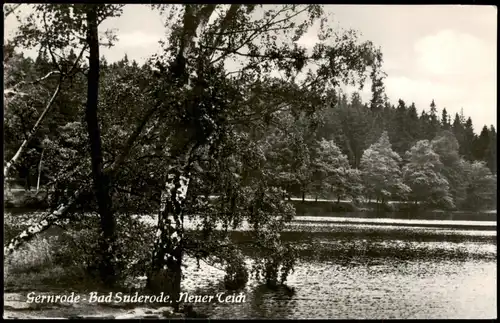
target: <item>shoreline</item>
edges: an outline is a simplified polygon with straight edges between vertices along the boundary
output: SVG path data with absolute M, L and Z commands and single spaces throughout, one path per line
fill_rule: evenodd
M 383 204 L 379 204 L 374 200 L 368 200 L 357 204 L 350 200 L 342 200 L 307 198 L 305 199 L 294 197 L 285 200 L 292 203 L 297 208 L 297 215 L 304 213 L 311 213 L 311 211 L 320 211 L 330 213 L 347 213 L 360 211 L 369 212 L 390 213 L 397 212 L 418 212 L 459 214 L 472 212 L 480 214 L 496 214 L 498 210 L 494 209 L 473 210 L 463 209 L 448 210 L 428 208 L 420 204 L 415 205 L 413 202 L 397 201 L 388 201 Z M 26 191 L 23 189 L 11 189 L 9 193 L 4 192 L 4 210 L 20 210 L 33 211 L 46 208 L 43 199 L 47 193 L 43 190 L 35 191 Z M 218 196 L 210 196 L 210 199 L 217 200 Z M 303 209 L 307 207 L 307 211 Z
M 471 213 L 483 215 L 488 215 L 496 218 L 497 210 L 493 209 L 477 210 L 468 210 L 464 209 L 456 210 L 428 209 L 423 208 L 411 209 L 413 208 L 402 209 L 396 208 L 392 210 L 386 210 L 381 204 L 379 209 L 377 210 L 376 206 L 368 205 L 363 205 L 359 207 L 355 207 L 352 203 L 346 201 L 344 202 L 337 203 L 337 201 L 305 201 L 291 200 L 292 204 L 296 207 L 297 212 L 297 216 L 301 215 L 314 216 L 325 216 L 323 215 L 317 215 L 314 213 L 322 212 L 328 214 L 337 214 L 362 212 L 382 214 L 404 214 L 420 212 L 424 212 L 435 215 L 444 214 L 467 214 Z M 44 205 L 40 205 L 13 203 L 5 198 L 4 203 L 4 211 L 13 213 L 34 212 L 44 212 L 49 210 Z M 394 201 L 391 205 L 395 205 L 399 204 L 405 206 L 409 205 L 402 202 Z M 307 206 L 308 210 L 303 209 Z

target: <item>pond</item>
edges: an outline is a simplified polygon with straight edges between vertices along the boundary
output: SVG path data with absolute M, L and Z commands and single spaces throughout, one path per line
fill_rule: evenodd
M 193 305 L 198 309 L 213 318 L 227 319 L 232 318 L 278 318 L 293 319 L 304 318 L 341 319 L 368 319 L 415 318 L 420 319 L 443 318 L 493 318 L 497 316 L 496 275 L 496 230 L 480 229 L 473 225 L 458 229 L 448 229 L 444 227 L 395 226 L 352 223 L 332 223 L 313 221 L 303 221 L 290 226 L 281 238 L 296 244 L 300 249 L 300 259 L 294 273 L 289 276 L 288 285 L 296 290 L 293 295 L 284 290 L 272 291 L 252 280 L 244 290 L 245 302 L 238 304 L 228 304 L 217 302 Z M 207 266 L 196 267 L 192 262 L 186 273 L 190 278 L 183 282 L 184 289 L 198 295 L 208 294 L 213 295 L 224 290 L 220 283 L 224 272 Z M 233 232 L 233 239 L 240 240 L 249 236 L 244 232 Z M 252 250 L 246 250 L 250 265 Z
M 299 260 L 294 272 L 290 275 L 287 284 L 296 291 L 292 294 L 286 290 L 269 290 L 252 278 L 243 291 L 245 301 L 238 304 L 214 302 L 203 304 L 194 304 L 195 309 L 215 319 L 250 318 L 273 318 L 296 319 L 318 318 L 327 319 L 383 319 L 482 318 L 489 319 L 497 317 L 496 270 L 497 253 L 496 234 L 496 214 L 472 222 L 469 217 L 457 219 L 445 214 L 437 221 L 433 215 L 409 219 L 405 216 L 390 215 L 384 218 L 349 213 L 338 214 L 334 217 L 326 216 L 298 216 L 281 235 L 282 239 L 295 244 L 299 249 Z M 222 285 L 223 271 L 200 262 L 199 268 L 193 259 L 187 259 L 186 278 L 182 283 L 183 290 L 193 295 L 214 295 L 227 292 Z M 243 225 L 243 230 L 232 232 L 233 241 L 240 241 L 251 238 Z M 246 249 L 247 265 L 252 263 L 253 249 Z M 146 223 L 156 224 L 155 218 L 141 217 Z M 187 227 L 194 225 L 188 222 Z

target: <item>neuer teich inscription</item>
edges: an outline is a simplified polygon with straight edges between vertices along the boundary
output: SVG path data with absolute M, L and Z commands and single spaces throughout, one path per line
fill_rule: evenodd
M 191 294 L 186 292 L 182 292 L 179 296 L 179 301 L 187 303 L 208 303 L 212 302 L 227 303 L 242 303 L 246 302 L 246 295 L 242 293 L 236 294 L 217 293 L 214 295 L 201 295 Z

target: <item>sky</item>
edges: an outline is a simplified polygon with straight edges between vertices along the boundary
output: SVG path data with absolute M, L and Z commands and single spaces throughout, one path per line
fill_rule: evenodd
M 420 114 L 423 108 L 428 112 L 431 101 L 435 101 L 439 114 L 444 107 L 452 117 L 462 109 L 465 117 L 471 116 L 475 131 L 479 133 L 485 124 L 497 126 L 497 92 L 497 69 L 496 65 L 497 49 L 497 10 L 496 6 L 432 5 L 325 5 L 325 12 L 333 14 L 334 24 L 343 28 L 352 28 L 360 32 L 362 40 L 371 40 L 376 46 L 381 48 L 384 58 L 383 69 L 388 75 L 385 81 L 386 92 L 391 102 L 396 105 L 399 98 L 409 104 L 414 102 Z M 103 23 L 102 28 L 114 28 L 119 39 L 113 48 L 101 48 L 101 53 L 110 63 L 120 59 L 126 54 L 131 59 L 142 62 L 152 54 L 161 50 L 158 41 L 165 36 L 165 29 L 162 17 L 145 5 L 125 5 L 122 17 L 109 19 Z M 5 36 L 9 37 L 17 29 L 18 25 L 12 14 L 5 22 Z M 314 27 L 299 41 L 304 45 L 312 47 L 317 40 Z M 366 85 L 361 94 L 364 101 L 370 100 L 370 87 Z M 358 89 L 346 87 L 347 92 L 351 92 Z M 26 12 L 23 5 L 19 10 Z M 34 52 L 26 53 L 31 56 Z

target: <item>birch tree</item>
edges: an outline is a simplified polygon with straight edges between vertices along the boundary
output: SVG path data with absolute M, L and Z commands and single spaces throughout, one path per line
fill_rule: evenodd
M 376 59 L 372 45 L 368 43 L 358 44 L 353 34 L 342 37 L 326 27 L 326 19 L 321 19 L 322 11 L 320 6 L 311 5 L 305 6 L 287 5 L 257 10 L 257 5 L 232 5 L 227 7 L 212 5 L 186 5 L 179 13 L 174 6 L 170 16 L 177 18 L 170 28 L 172 37 L 163 60 L 170 63 L 158 63 L 160 71 L 172 86 L 165 92 L 178 100 L 170 100 L 170 118 L 179 124 L 171 129 L 170 161 L 169 168 L 163 176 L 166 186 L 162 193 L 158 224 L 157 240 L 153 255 L 153 266 L 149 281 L 149 286 L 164 286 L 169 288 L 173 300 L 178 299 L 181 278 L 183 257 L 190 244 L 198 246 L 197 256 L 212 252 L 220 247 L 220 243 L 203 248 L 200 243 L 186 238 L 183 227 L 183 218 L 206 204 L 206 195 L 194 194 L 193 182 L 200 170 L 195 170 L 195 162 L 199 161 L 204 152 L 213 152 L 223 147 L 230 133 L 236 135 L 231 127 L 243 123 L 257 124 L 285 104 L 291 104 L 295 109 L 314 111 L 312 94 L 321 99 L 322 90 L 358 76 L 363 80 L 365 71 Z M 258 273 L 263 273 L 269 283 L 279 282 L 278 271 L 283 270 L 281 279 L 285 279 L 292 263 L 283 255 L 290 251 L 282 247 L 277 234 L 284 221 L 276 222 L 270 214 L 277 195 L 282 200 L 282 194 L 272 187 L 254 185 L 250 196 L 255 196 L 250 212 L 245 212 L 249 221 L 254 223 L 256 236 L 265 240 L 264 247 L 275 251 L 275 257 L 263 262 L 258 262 L 254 270 Z M 322 27 L 321 42 L 314 47 L 312 56 L 295 43 L 315 20 L 321 22 Z M 228 72 L 221 63 L 231 58 L 242 57 L 247 59 L 241 69 Z M 300 80 L 299 75 L 309 62 L 320 66 L 316 71 L 308 70 Z M 270 76 L 273 69 L 282 71 L 284 75 L 282 79 Z M 296 93 L 291 101 L 278 93 L 291 94 L 294 89 Z M 357 61 L 351 54 L 353 50 L 362 53 Z M 305 20 L 298 24 L 293 20 L 301 14 Z M 206 231 L 218 221 L 208 220 Z M 274 92 L 265 103 L 265 93 Z M 251 160 L 262 160 L 257 153 Z M 262 235 L 262 230 L 270 230 L 271 234 Z M 277 41 L 278 35 L 285 36 L 282 42 Z M 298 94 L 309 94 L 300 99 Z
M 6 254 L 58 221 L 70 220 L 73 213 L 93 195 L 103 207 L 97 206 L 103 223 L 117 216 L 115 210 L 124 207 L 108 200 L 124 203 L 119 194 L 134 195 L 134 210 L 156 206 L 158 216 L 156 240 L 151 250 L 151 262 L 147 273 L 150 288 L 169 292 L 173 301 L 178 299 L 184 258 L 188 256 L 222 264 L 227 270 L 226 282 L 244 282 L 250 272 L 272 285 L 284 283 L 294 264 L 294 250 L 280 241 L 279 233 L 294 214 L 293 207 L 283 200 L 283 190 L 277 187 L 274 174 L 269 169 L 262 135 L 273 120 L 274 113 L 287 107 L 296 115 L 312 115 L 324 106 L 327 91 L 343 83 L 362 84 L 371 66 L 378 67 L 379 53 L 370 42 L 359 42 L 354 32 L 337 33 L 330 28 L 320 5 L 283 5 L 274 7 L 249 5 L 159 5 L 168 18 L 166 28 L 169 33 L 162 55 L 152 58 L 144 72 L 148 84 L 134 104 L 126 105 L 111 96 L 112 89 L 100 88 L 109 96 L 104 99 L 119 111 L 103 107 L 96 116 L 95 97 L 95 82 L 96 54 L 89 55 L 89 70 L 86 76 L 94 89 L 88 93 L 87 118 L 67 125 L 65 132 L 91 135 L 98 139 L 94 119 L 102 117 L 102 150 L 113 150 L 100 158 L 96 139 L 91 155 L 76 161 L 77 175 L 66 177 L 67 188 L 41 222 L 29 228 L 14 239 L 6 249 Z M 251 269 L 245 267 L 240 247 L 231 243 L 228 230 L 245 225 L 250 226 L 259 255 Z M 92 37 L 86 36 L 94 22 L 95 7 L 71 5 L 80 18 L 70 20 L 82 24 L 81 34 L 67 33 L 86 45 L 91 37 L 95 48 L 95 28 Z M 314 22 L 320 23 L 319 43 L 309 50 L 296 43 Z M 98 23 L 116 11 L 110 7 L 98 7 Z M 184 227 L 187 217 L 197 220 L 197 230 L 188 233 Z M 244 58 L 242 66 L 231 69 L 225 65 L 230 61 Z M 219 198 L 209 203 L 209 196 L 219 193 Z M 49 159 L 51 149 L 48 144 L 44 159 Z M 125 87 L 120 93 L 138 90 Z M 109 260 L 110 253 L 102 257 Z M 100 212 L 108 208 L 113 211 Z

